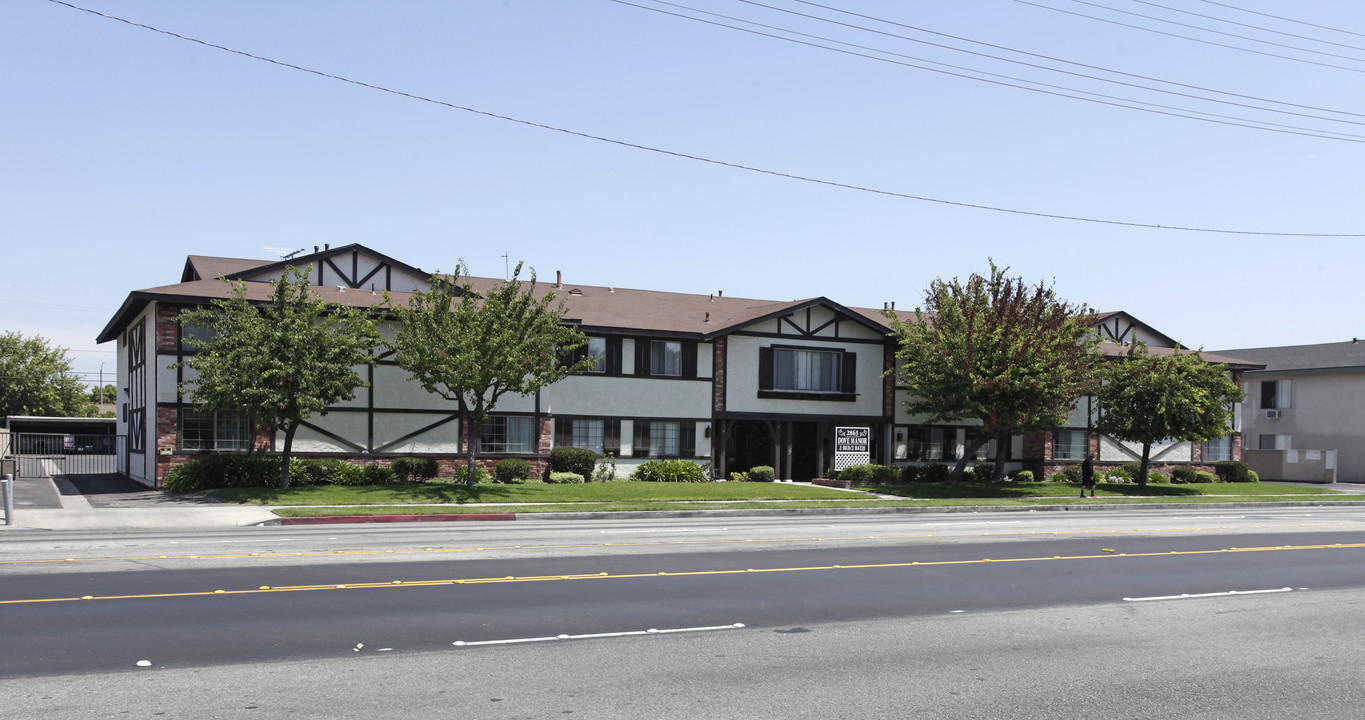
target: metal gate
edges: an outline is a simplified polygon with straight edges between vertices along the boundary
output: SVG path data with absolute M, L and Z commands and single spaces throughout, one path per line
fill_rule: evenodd
M 17 478 L 39 478 L 83 474 L 110 474 L 119 472 L 119 458 L 124 454 L 126 438 L 122 435 L 89 435 L 34 433 L 9 433 L 0 443 L 8 446 L 0 449 L 12 455 L 17 461 Z

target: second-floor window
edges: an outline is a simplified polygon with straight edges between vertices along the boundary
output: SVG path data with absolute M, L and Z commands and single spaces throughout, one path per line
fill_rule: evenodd
M 774 350 L 774 389 L 814 392 L 839 392 L 841 352 L 780 348 Z
M 1261 390 L 1261 409 L 1286 409 L 1292 407 L 1292 380 L 1264 380 L 1260 382 Z
M 650 369 L 649 374 L 653 376 L 682 376 L 682 343 L 678 341 L 652 341 L 650 347 Z

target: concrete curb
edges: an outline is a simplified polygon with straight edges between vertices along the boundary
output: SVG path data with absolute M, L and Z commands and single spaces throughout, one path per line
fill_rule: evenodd
M 1310 507 L 1365 506 L 1365 501 L 1277 501 L 1252 503 L 1175 503 L 1008 506 L 912 506 L 873 508 L 786 508 L 731 510 L 621 511 L 560 512 L 540 513 L 481 513 L 417 515 L 328 516 L 284 518 L 262 522 L 258 525 L 346 524 L 372 522 L 437 522 L 479 520 L 575 520 L 642 519 L 706 517 L 761 517 L 837 515 L 981 513 L 1100 511 L 1128 509 L 1161 510 L 1196 509 L 1237 509 L 1283 507 Z

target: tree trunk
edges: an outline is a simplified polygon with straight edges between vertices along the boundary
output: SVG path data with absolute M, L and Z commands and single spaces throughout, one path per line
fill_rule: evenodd
M 1009 455 L 1011 436 L 1010 431 L 1007 430 L 998 432 L 997 439 L 997 449 L 993 474 L 992 481 L 997 482 L 1003 482 L 1005 475 L 1005 465 Z
M 948 484 L 953 485 L 960 483 L 967 464 L 971 461 L 977 450 L 987 443 L 990 439 L 989 434 L 982 434 L 969 446 L 964 451 L 963 455 L 958 461 L 949 477 Z
M 471 420 L 468 424 L 468 429 L 466 441 L 467 469 L 466 480 L 466 486 L 473 488 L 477 483 L 477 471 L 475 462 L 476 456 L 475 447 L 482 429 L 481 425 L 475 425 Z
M 1149 465 L 1149 459 L 1151 444 L 1150 442 L 1144 442 L 1143 447 L 1140 467 L 1139 472 L 1138 483 L 1139 487 L 1145 488 L 1147 484 Z
M 280 489 L 287 489 L 290 484 L 290 461 L 292 449 L 292 444 L 297 427 L 297 423 L 289 423 L 285 429 L 285 438 L 283 452 L 281 458 L 281 477 L 279 485 Z

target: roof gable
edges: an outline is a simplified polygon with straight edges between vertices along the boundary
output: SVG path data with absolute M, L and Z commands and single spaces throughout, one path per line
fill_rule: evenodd
M 278 261 L 244 268 L 224 275 L 227 279 L 251 282 L 267 282 L 281 278 L 288 267 L 311 268 L 310 280 L 313 285 L 355 289 L 387 290 L 402 292 L 413 292 L 428 288 L 430 274 L 358 244 L 353 244 Z

